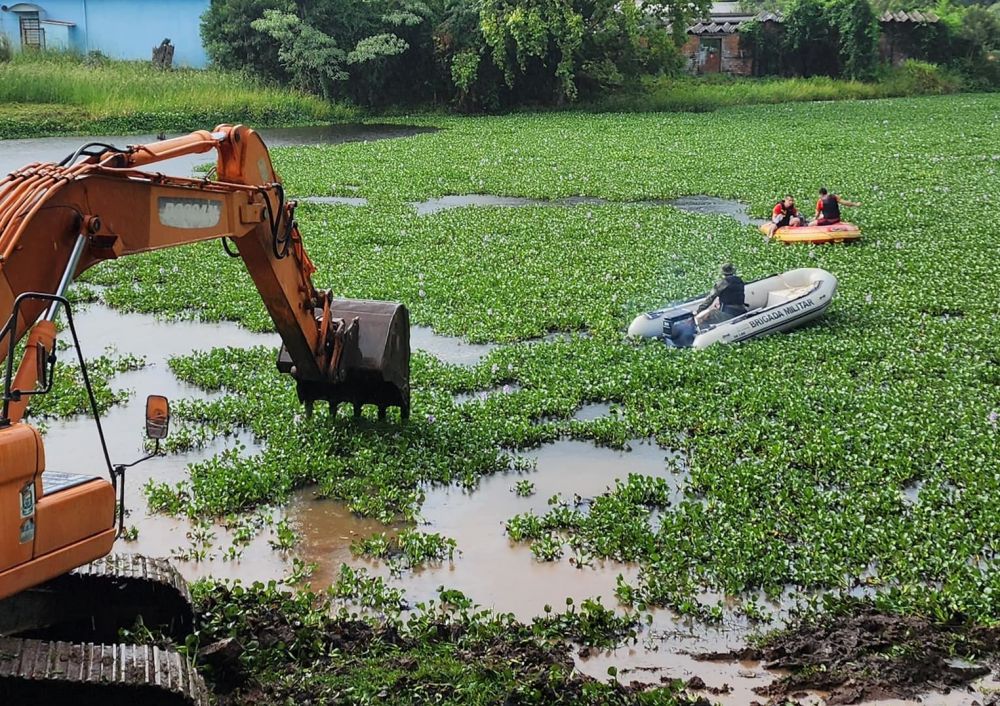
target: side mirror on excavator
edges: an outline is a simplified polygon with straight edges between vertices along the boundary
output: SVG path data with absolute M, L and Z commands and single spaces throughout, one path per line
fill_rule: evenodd
M 146 402 L 145 421 L 146 437 L 155 441 L 155 447 L 151 452 L 129 464 L 115 464 L 112 468 L 112 481 L 118 496 L 118 506 L 116 512 L 118 519 L 118 531 L 116 538 L 121 537 L 124 530 L 124 503 L 125 497 L 124 482 L 126 470 L 143 462 L 163 454 L 160 449 L 160 441 L 168 436 L 170 414 L 169 401 L 167 397 L 160 395 L 149 395 Z
M 168 436 L 170 415 L 169 401 L 167 397 L 159 395 L 149 395 L 146 402 L 145 425 L 147 437 L 156 441 L 162 440 Z

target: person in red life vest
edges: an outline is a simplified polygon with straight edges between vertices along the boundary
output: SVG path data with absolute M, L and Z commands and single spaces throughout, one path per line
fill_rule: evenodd
M 787 195 L 773 207 L 771 220 L 772 224 L 769 235 L 773 236 L 776 230 L 781 227 L 797 227 L 803 225 L 803 220 L 795 205 L 795 198 L 791 195 Z
M 841 222 L 841 217 L 840 206 L 859 207 L 862 203 L 849 201 L 840 197 L 835 194 L 830 194 L 826 188 L 819 188 L 819 198 L 816 205 L 816 215 L 814 220 L 809 223 L 810 226 L 816 226 L 833 225 Z

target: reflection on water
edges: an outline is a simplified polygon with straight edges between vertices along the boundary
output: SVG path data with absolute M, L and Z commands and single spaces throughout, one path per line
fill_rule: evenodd
M 0 177 L 33 162 L 58 162 L 73 153 L 85 143 L 97 142 L 123 149 L 129 145 L 144 144 L 158 141 L 158 136 L 151 134 L 124 136 L 66 136 L 9 140 L 0 140 Z M 318 145 L 400 138 L 436 131 L 436 128 L 398 125 L 359 124 L 346 123 L 311 127 L 264 129 L 258 131 L 269 148 L 289 146 Z M 197 166 L 216 159 L 212 153 L 192 154 L 156 163 L 155 170 L 180 176 L 192 174 Z M 176 137 L 183 133 L 169 133 L 164 137 L 171 138 Z
M 86 359 L 100 355 L 110 345 L 120 353 L 145 357 L 146 367 L 119 375 L 111 382 L 116 389 L 129 388 L 135 392 L 126 404 L 113 407 L 101 417 L 112 463 L 129 463 L 142 455 L 145 398 L 150 394 L 163 394 L 172 399 L 217 397 L 177 379 L 166 364 L 170 356 L 188 354 L 197 349 L 231 346 L 245 348 L 262 345 L 277 348 L 279 340 L 276 334 L 254 334 L 232 323 L 162 322 L 149 315 L 120 313 L 101 305 L 92 304 L 74 311 L 74 321 Z M 185 520 L 148 513 L 142 487 L 150 479 L 174 484 L 187 478 L 187 465 L 210 458 L 224 449 L 241 444 L 249 455 L 260 449 L 247 433 L 240 433 L 217 440 L 204 449 L 153 458 L 126 471 L 126 525 L 139 528 L 136 542 L 118 544 L 117 551 L 132 552 L 161 557 L 186 551 L 192 545 L 186 534 L 194 528 Z M 224 553 L 231 543 L 231 534 L 217 524 L 206 530 L 215 534 L 215 548 L 208 552 L 213 558 L 200 562 L 176 562 L 188 579 L 210 575 L 227 578 L 264 579 L 279 576 L 285 571 L 286 559 L 270 549 L 266 533 L 256 537 L 244 551 L 242 562 L 223 560 Z M 106 474 L 94 420 L 88 416 L 46 421 L 45 448 L 47 469 Z M 76 358 L 69 350 L 60 356 L 64 362 Z
M 118 312 L 98 303 L 75 309 L 74 319 L 85 357 L 92 360 L 112 345 L 118 353 L 140 356 L 147 360 L 144 368 L 118 375 L 112 383 L 115 388 L 135 391 L 129 401 L 106 412 L 101 419 L 113 463 L 130 462 L 142 455 L 145 398 L 150 394 L 161 394 L 172 398 L 212 399 L 219 396 L 178 380 L 169 369 L 168 358 L 217 347 L 249 348 L 262 345 L 277 350 L 281 343 L 277 334 L 257 334 L 230 322 L 162 321 L 146 314 Z M 126 481 L 127 525 L 139 529 L 138 540 L 119 546 L 119 550 L 157 556 L 185 554 L 194 546 L 187 534 L 196 529 L 186 520 L 149 513 L 142 488 L 149 479 L 173 484 L 187 479 L 187 465 L 210 458 L 225 449 L 242 444 L 245 456 L 257 453 L 261 447 L 245 432 L 237 430 L 234 435 L 217 439 L 205 448 L 154 458 L 129 469 Z M 341 502 L 315 500 L 312 490 L 299 490 L 287 507 L 267 513 L 276 523 L 287 514 L 324 564 L 333 567 L 329 574 L 334 575 L 341 561 L 350 559 L 349 545 L 352 540 L 385 529 L 379 522 L 355 517 Z M 215 535 L 203 560 L 175 562 L 189 580 L 209 576 L 255 580 L 281 579 L 291 566 L 291 557 L 273 550 L 269 543 L 270 531 L 259 533 L 236 557 L 225 554 L 232 544 L 233 534 L 217 522 L 196 531 Z M 85 416 L 46 422 L 46 467 L 56 470 L 104 474 L 103 457 L 93 418 Z M 437 336 L 428 329 L 414 328 L 413 348 L 424 349 L 448 362 L 472 364 L 493 347 L 466 344 L 462 339 Z M 63 352 L 60 360 L 73 361 L 73 353 Z
M 449 195 L 424 201 L 410 203 L 418 215 L 428 215 L 451 209 L 467 207 L 508 207 L 551 206 L 556 207 L 620 205 L 658 207 L 671 207 L 684 211 L 704 215 L 721 215 L 730 217 L 742 224 L 759 224 L 767 221 L 749 218 L 747 204 L 739 201 L 704 195 L 687 196 L 674 199 L 655 199 L 636 201 L 613 201 L 596 197 L 572 197 L 560 199 L 541 199 L 490 195 L 486 194 L 470 194 L 466 195 Z
M 571 419 L 575 421 L 592 421 L 611 416 L 613 411 L 617 412 L 617 408 L 613 408 L 609 403 L 590 403 L 582 406 L 574 414 Z
M 599 448 L 585 441 L 560 441 L 526 455 L 536 461 L 536 470 L 527 474 L 507 473 L 483 478 L 473 491 L 454 486 L 427 487 L 419 531 L 439 533 L 457 540 L 459 553 L 453 561 L 392 577 L 390 582 L 403 588 L 413 602 L 433 598 L 441 585 L 462 591 L 482 605 L 526 619 L 542 613 L 545 604 L 560 608 L 568 595 L 578 600 L 601 595 L 605 606 L 615 606 L 614 588 L 618 574 L 634 581 L 638 570 L 636 566 L 598 560 L 593 567 L 578 568 L 567 560 L 555 562 L 537 562 L 526 543 L 513 543 L 506 535 L 504 523 L 514 515 L 530 511 L 543 515 L 549 508 L 548 499 L 554 495 L 593 497 L 613 487 L 615 478 L 625 479 L 629 473 L 661 476 L 679 484 L 679 476 L 666 472 L 664 459 L 668 452 L 648 444 L 637 444 L 631 452 Z M 318 503 L 307 512 L 300 506 L 289 506 L 288 515 L 298 528 L 311 524 L 310 533 L 319 539 L 341 534 L 342 510 L 337 504 Z M 304 559 L 320 564 L 313 583 L 324 586 L 335 579 L 343 553 L 324 538 L 317 543 L 304 543 L 300 550 Z M 524 498 L 512 492 L 514 484 L 522 478 L 534 482 L 534 494 Z M 388 567 L 375 565 L 375 572 L 389 577 Z
M 482 194 L 472 194 L 470 195 L 449 195 L 420 202 L 410 202 L 410 206 L 414 208 L 418 215 L 428 215 L 445 210 L 472 206 L 485 207 L 563 206 L 596 205 L 604 205 L 610 203 L 606 199 L 591 197 L 573 197 L 561 199 L 539 199 L 520 197 L 511 197 Z M 664 202 L 642 202 L 662 206 Z
M 473 344 L 460 337 L 453 337 L 436 334 L 430 327 L 422 326 L 411 326 L 410 331 L 411 348 L 422 350 L 438 358 L 444 362 L 457 365 L 472 366 L 476 365 L 490 352 L 497 347 L 493 344 Z
M 296 491 L 285 509 L 285 516 L 297 534 L 299 542 L 295 551 L 299 557 L 318 564 L 317 572 L 310 580 L 314 587 L 325 587 L 335 582 L 341 563 L 360 565 L 365 561 L 355 559 L 350 548 L 352 543 L 382 531 L 390 536 L 404 525 L 385 525 L 377 520 L 360 517 L 351 512 L 343 502 L 317 498 L 313 488 L 305 488 Z
M 367 206 L 368 200 L 364 198 L 358 197 L 322 196 L 306 196 L 304 197 L 297 197 L 296 200 L 300 202 L 325 205 L 343 205 L 355 207 Z

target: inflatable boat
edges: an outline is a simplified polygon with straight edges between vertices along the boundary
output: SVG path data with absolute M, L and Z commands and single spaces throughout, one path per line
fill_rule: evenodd
M 801 268 L 746 283 L 744 296 L 748 311 L 744 314 L 713 325 L 699 326 L 695 323 L 695 312 L 708 294 L 683 301 L 670 304 L 664 308 L 637 316 L 629 326 L 628 335 L 632 337 L 662 338 L 671 347 L 704 348 L 715 343 L 732 343 L 798 327 L 821 315 L 830 304 L 837 285 L 836 277 L 827 271 L 817 268 Z
M 843 222 L 834 225 L 816 226 L 784 227 L 778 228 L 772 236 L 770 232 L 771 224 L 767 223 L 760 226 L 760 231 L 776 240 L 786 243 L 797 243 L 801 242 L 814 244 L 852 242 L 860 239 L 861 235 L 860 229 L 854 224 Z

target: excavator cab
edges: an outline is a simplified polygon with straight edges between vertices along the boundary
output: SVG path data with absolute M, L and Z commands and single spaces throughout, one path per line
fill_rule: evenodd
M 3 390 L 3 411 L 0 420 L 0 703 L 71 703 L 110 706 L 131 704 L 140 693 L 148 703 L 169 706 L 208 706 L 208 697 L 204 682 L 184 655 L 169 647 L 117 644 L 121 630 L 134 628 L 136 621 L 181 643 L 193 628 L 191 597 L 184 579 L 166 560 L 108 553 L 123 529 L 125 469 L 160 454 L 160 443 L 169 432 L 170 406 L 166 396 L 150 395 L 145 405 L 145 433 L 156 444 L 152 452 L 128 464 L 111 465 L 96 405 L 92 408 L 107 466 L 106 475 L 90 469 L 55 470 L 47 467 L 41 438 L 34 426 L 10 420 L 21 400 L 50 391 L 56 355 L 44 336 L 32 335 L 24 359 L 38 370 L 34 380 L 13 378 L 9 364 Z M 0 341 L 11 333 L 23 304 L 40 300 L 48 304 L 47 318 L 63 308 L 89 398 L 94 400 L 68 301 L 60 296 L 28 293 L 16 301 L 13 315 L 0 334 Z
M 106 555 L 123 529 L 125 470 L 160 454 L 159 442 L 167 436 L 169 425 L 169 402 L 165 396 L 152 395 L 147 399 L 145 427 L 147 436 L 155 442 L 154 451 L 131 463 L 112 465 L 69 303 L 63 296 L 27 292 L 18 297 L 7 325 L 0 329 L 0 341 L 8 344 L 0 421 L 0 500 L 5 507 L 4 498 L 17 499 L 18 516 L 0 511 L 0 599 Z M 46 334 L 59 311 L 64 312 L 101 443 L 106 468 L 105 473 L 75 469 L 47 469 L 41 437 L 31 425 L 11 422 L 20 405 L 32 396 L 47 394 L 51 389 L 56 360 L 55 346 Z M 26 375 L 24 363 L 14 376 L 13 328 L 24 307 L 39 303 L 46 305 L 45 318 L 31 331 L 24 360 L 35 371 Z M 0 620 L 0 635 L 5 631 Z

